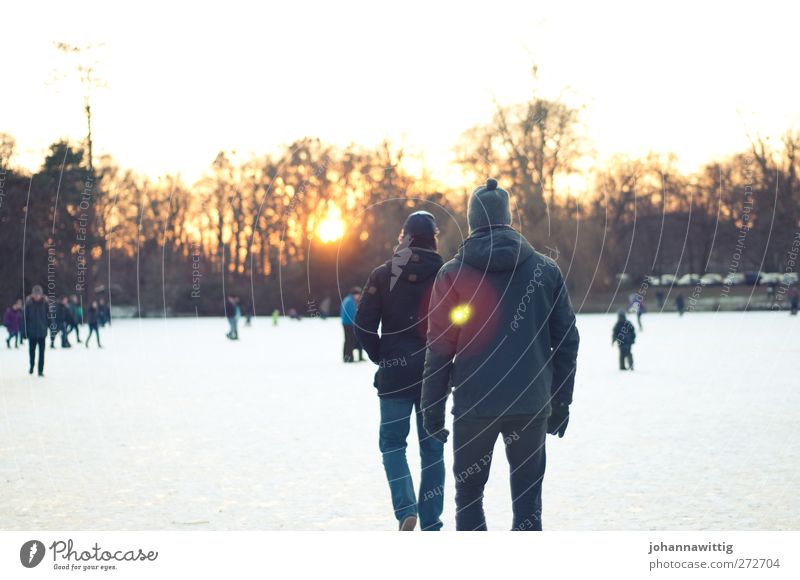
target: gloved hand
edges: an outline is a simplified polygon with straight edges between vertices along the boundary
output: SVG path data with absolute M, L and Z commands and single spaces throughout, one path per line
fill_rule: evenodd
M 566 431 L 569 420 L 569 405 L 556 403 L 552 403 L 552 413 L 548 419 L 547 430 L 548 433 L 554 435 L 558 435 L 559 439 L 563 437 Z
M 423 427 L 428 434 L 430 436 L 436 439 L 442 443 L 446 443 L 450 432 L 444 428 L 444 418 L 437 420 L 423 416 Z

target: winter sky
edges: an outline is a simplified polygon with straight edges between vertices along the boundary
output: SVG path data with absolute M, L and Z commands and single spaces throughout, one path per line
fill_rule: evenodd
M 538 64 L 540 93 L 553 97 L 569 86 L 571 103 L 586 103 L 584 120 L 600 158 L 619 152 L 675 151 L 687 169 L 745 147 L 745 127 L 772 135 L 800 122 L 800 78 L 796 73 L 796 32 L 800 6 L 786 2 L 488 2 L 247 2 L 231 1 L 206 3 L 128 2 L 17 2 L 4 4 L 0 45 L 3 79 L 0 95 L 0 129 L 18 138 L 18 163 L 34 169 L 49 144 L 62 136 L 77 141 L 84 137 L 81 92 L 68 81 L 48 83 L 52 71 L 67 62 L 53 47 L 54 41 L 104 43 L 97 52 L 107 85 L 93 98 L 96 154 L 112 153 L 119 164 L 154 175 L 179 172 L 189 181 L 199 176 L 221 148 L 241 154 L 262 153 L 307 134 L 342 145 L 352 142 L 373 145 L 387 136 L 424 155 L 434 175 L 447 181 L 452 147 L 464 129 L 490 119 L 494 98 L 504 104 L 527 99 L 532 91 L 531 67 Z

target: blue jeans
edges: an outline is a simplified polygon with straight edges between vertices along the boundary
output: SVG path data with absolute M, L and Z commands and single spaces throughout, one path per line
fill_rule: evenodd
M 383 463 L 390 489 L 395 516 L 399 522 L 412 515 L 419 515 L 420 527 L 423 531 L 438 531 L 442 528 L 441 516 L 443 509 L 443 501 L 445 470 L 444 463 L 444 445 L 425 432 L 422 423 L 422 415 L 419 409 L 419 400 L 380 397 L 381 421 L 379 439 L 379 445 L 383 458 Z M 416 420 L 421 460 L 421 476 L 418 497 L 415 491 L 412 478 L 406 458 L 407 437 L 410 431 L 410 420 L 412 413 L 416 413 Z

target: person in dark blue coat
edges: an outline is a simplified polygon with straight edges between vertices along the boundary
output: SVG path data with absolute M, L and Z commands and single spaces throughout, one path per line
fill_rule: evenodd
M 685 300 L 682 294 L 679 293 L 675 300 L 675 305 L 678 312 L 680 316 L 683 316 L 685 309 Z
M 535 250 L 523 236 L 511 227 L 509 194 L 492 178 L 472 193 L 468 208 L 470 234 L 454 257 L 438 272 L 430 301 L 428 339 L 422 394 L 423 421 L 427 432 L 445 442 L 449 434 L 445 427 L 445 404 L 451 390 L 453 395 L 454 469 L 456 488 L 456 526 L 458 530 L 487 530 L 483 506 L 483 492 L 489 476 L 496 439 L 502 434 L 511 474 L 513 530 L 542 530 L 541 490 L 545 469 L 545 433 L 561 436 L 566 432 L 572 398 L 579 337 L 565 283 L 557 264 Z
M 635 329 L 632 323 L 628 321 L 624 310 L 618 310 L 618 319 L 612 330 L 612 347 L 615 343 L 619 348 L 619 366 L 620 370 L 633 370 L 633 365 L 632 346 L 635 342 L 636 334 Z
M 109 326 L 111 322 L 110 309 L 103 298 L 99 298 L 98 313 L 100 326 L 104 327 L 108 322 Z
M 99 331 L 101 311 L 97 301 L 92 301 L 91 305 L 87 312 L 88 318 L 89 333 L 86 339 L 85 344 L 87 349 L 89 346 L 90 340 L 93 334 L 95 335 L 98 348 L 102 348 L 100 341 Z
M 44 376 L 45 341 L 49 330 L 48 319 L 48 305 L 41 286 L 37 285 L 32 288 L 32 295 L 27 299 L 23 314 L 22 331 L 29 344 L 29 373 L 32 374 L 35 366 L 37 347 L 39 352 L 38 365 L 38 373 L 40 377 Z
M 56 305 L 55 309 L 56 319 L 56 330 L 51 329 L 50 337 L 51 341 L 50 347 L 55 348 L 55 342 L 56 334 L 60 332 L 61 336 L 61 348 L 71 348 L 71 344 L 67 338 L 74 323 L 74 319 L 69 304 L 69 298 L 64 295 Z
M 379 445 L 388 482 L 395 516 L 402 531 L 414 530 L 418 519 L 422 531 L 438 531 L 442 526 L 443 497 L 445 470 L 443 456 L 444 444 L 424 431 L 420 409 L 420 399 L 426 347 L 427 316 L 431 290 L 435 277 L 443 262 L 437 251 L 437 227 L 433 214 L 419 210 L 406 219 L 394 257 L 370 273 L 355 319 L 355 332 L 371 361 L 378 365 L 374 381 L 379 396 L 381 417 Z M 412 415 L 415 419 L 421 459 L 420 487 L 417 494 L 406 458 L 406 449 Z
M 344 333 L 343 360 L 345 363 L 354 362 L 353 350 L 358 349 L 359 353 L 359 360 L 363 362 L 363 351 L 356 336 L 355 329 L 355 320 L 358 303 L 361 297 L 361 288 L 354 286 L 341 302 L 340 315 Z

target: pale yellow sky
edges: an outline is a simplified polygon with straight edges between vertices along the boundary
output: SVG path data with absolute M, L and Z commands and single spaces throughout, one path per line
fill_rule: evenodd
M 81 95 L 70 83 L 46 84 L 52 70 L 62 61 L 52 42 L 103 43 L 101 72 L 109 85 L 94 97 L 96 154 L 111 153 L 121 165 L 156 175 L 180 172 L 189 182 L 201 174 L 220 149 L 259 154 L 307 134 L 342 145 L 355 141 L 370 146 L 387 137 L 404 142 L 410 150 L 424 153 L 435 176 L 448 180 L 447 162 L 461 131 L 490 117 L 494 99 L 504 102 L 524 101 L 531 93 L 530 63 L 538 63 L 542 91 L 551 97 L 567 86 L 587 108 L 583 117 L 600 158 L 616 153 L 675 151 L 687 169 L 745 147 L 744 124 L 770 134 L 800 123 L 800 81 L 796 70 L 798 6 L 787 3 L 620 2 L 429 2 L 215 2 L 211 3 L 75 2 L 20 2 L 4 6 L 0 51 L 3 79 L 0 95 L 0 129 L 18 138 L 18 162 L 31 168 L 39 163 L 48 144 L 61 137 L 84 138 Z

